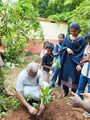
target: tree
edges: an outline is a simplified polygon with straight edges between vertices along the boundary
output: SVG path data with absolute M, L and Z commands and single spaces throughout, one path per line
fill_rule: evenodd
M 85 34 L 90 31 L 90 1 L 86 0 L 85 0 L 79 5 L 81 6 L 79 6 L 74 10 L 70 13 L 69 22 L 69 23 L 74 21 L 78 21 L 76 22 L 80 23 L 83 35 L 84 34 Z
M 48 16 L 47 12 L 48 8 L 48 4 L 49 0 L 40 0 L 38 4 L 38 8 L 37 6 L 39 13 L 40 17 L 42 17 L 47 18 Z
M 54 8 L 56 8 L 56 11 L 52 13 L 54 13 L 54 14 L 49 16 L 49 18 L 51 18 L 55 20 L 56 21 L 61 21 L 59 20 L 66 21 L 69 23 L 74 22 L 72 21 L 76 22 L 75 21 L 79 23 L 80 23 L 82 30 L 82 34 L 86 34 L 89 30 L 90 32 L 90 6 L 89 8 L 90 4 L 90 1 L 86 0 L 63 0 L 62 3 L 63 9 L 60 5 L 59 10 L 61 7 L 61 12 L 59 13 L 58 14 L 57 7 Z M 62 2 L 59 3 L 59 0 L 54 0 L 54 2 L 51 1 L 51 4 L 52 2 L 54 7 L 55 5 L 56 7 L 56 3 L 58 3 L 57 5 L 58 5 Z M 52 4 L 50 5 L 52 6 Z
M 7 48 L 6 53 L 6 59 L 9 61 L 14 62 L 18 60 L 18 58 L 26 46 L 27 41 L 29 40 L 34 32 L 38 33 L 38 31 L 41 31 L 42 34 L 42 32 L 40 26 L 39 21 L 38 23 L 37 17 L 39 16 L 38 11 L 34 10 L 34 8 L 32 4 L 33 3 L 29 1 L 31 0 L 19 0 L 15 3 L 14 3 L 9 0 L 10 1 L 8 1 L 4 3 L 0 1 L 0 35 L 2 38 L 3 43 L 6 47 Z

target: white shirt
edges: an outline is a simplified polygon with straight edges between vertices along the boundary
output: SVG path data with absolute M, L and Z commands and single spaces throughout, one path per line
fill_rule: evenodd
M 90 64 L 89 62 L 87 62 L 83 65 L 82 72 L 81 70 L 82 75 L 88 78 L 90 78 L 90 66 L 89 68 L 89 72 L 88 69 L 88 64 Z M 90 46 L 88 44 L 85 49 L 84 54 L 86 56 L 90 56 L 90 54 L 88 54 L 88 49 Z M 87 74 L 88 71 L 88 76 Z
M 22 70 L 17 79 L 16 86 L 16 90 L 22 93 L 25 97 L 29 95 L 33 98 L 37 100 L 38 96 L 39 98 L 40 92 L 40 85 L 43 85 L 43 75 L 41 71 L 42 70 L 38 70 L 38 71 L 37 75 L 33 78 L 27 75 L 29 74 L 27 72 L 25 68 L 23 71 Z

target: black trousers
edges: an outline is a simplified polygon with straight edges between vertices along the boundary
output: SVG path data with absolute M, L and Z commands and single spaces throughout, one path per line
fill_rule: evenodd
M 37 101 L 33 99 L 31 99 L 27 102 L 31 105 L 34 103 L 39 103 L 41 101 Z

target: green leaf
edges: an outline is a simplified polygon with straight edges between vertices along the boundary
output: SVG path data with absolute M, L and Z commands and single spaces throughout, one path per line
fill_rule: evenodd
M 39 104 L 35 103 L 32 103 L 33 107 L 36 107 L 34 108 L 39 109 Z
M 43 89 L 41 89 L 42 95 L 40 97 L 44 102 L 46 104 L 50 103 L 52 100 L 52 88 L 48 87 L 47 87 Z

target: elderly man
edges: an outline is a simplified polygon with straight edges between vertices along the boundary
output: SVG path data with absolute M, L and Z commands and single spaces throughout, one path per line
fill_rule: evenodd
M 29 64 L 28 64 L 27 68 L 22 71 L 21 72 L 18 77 L 17 79 L 16 86 L 16 93 L 17 97 L 21 102 L 29 111 L 30 113 L 35 115 L 36 113 L 37 115 L 37 110 L 27 102 L 25 98 L 29 96 L 33 99 L 31 100 L 37 101 L 40 101 L 40 104 L 40 110 L 41 112 L 44 108 L 44 104 L 42 100 L 41 99 L 41 102 L 40 100 L 40 96 L 41 92 L 40 89 L 41 87 L 45 87 L 48 86 L 48 83 L 44 82 L 43 80 L 43 76 L 42 72 L 38 69 L 38 65 L 34 62 L 33 62 Z

